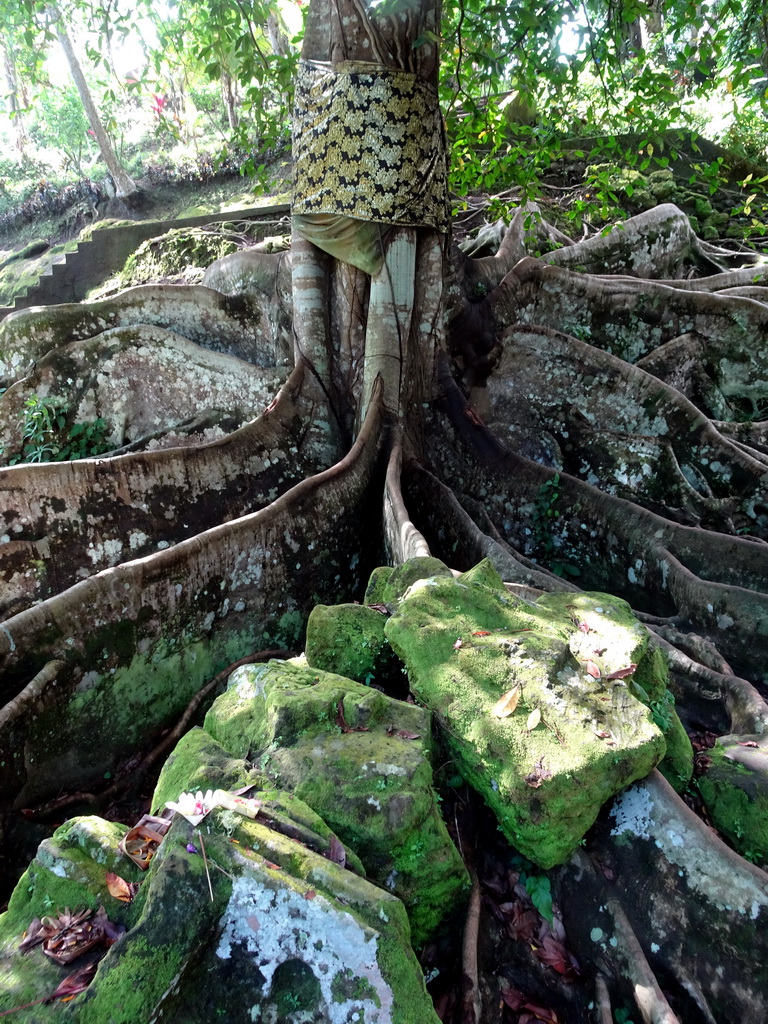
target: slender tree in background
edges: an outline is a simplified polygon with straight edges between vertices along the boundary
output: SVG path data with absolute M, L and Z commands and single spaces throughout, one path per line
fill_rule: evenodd
M 110 139 L 104 127 L 62 16 L 61 12 L 52 6 L 49 10 L 57 39 L 64 53 L 71 75 L 76 87 L 103 160 L 114 183 L 115 193 L 118 198 L 124 198 L 134 194 L 137 190 L 136 185 L 122 166 L 116 155 Z

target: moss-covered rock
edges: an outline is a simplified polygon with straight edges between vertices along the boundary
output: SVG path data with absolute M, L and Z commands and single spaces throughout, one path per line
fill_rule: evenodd
M 400 674 L 401 664 L 394 654 L 385 636 L 386 613 L 360 604 L 341 604 L 337 605 L 316 605 L 310 614 L 307 625 L 305 648 L 305 655 L 308 666 L 344 676 L 366 685 L 373 683 L 383 686 L 394 673 Z
M 120 287 L 129 287 L 189 273 L 190 268 L 197 268 L 201 279 L 206 268 L 217 259 L 238 250 L 239 246 L 234 241 L 219 233 L 201 228 L 185 228 L 171 230 L 165 234 L 146 241 L 129 257 L 119 276 Z
M 721 737 L 709 753 L 712 764 L 698 782 L 700 793 L 713 825 L 725 836 L 738 852 L 764 867 L 768 866 L 768 749 L 764 744 L 750 748 L 740 744 L 749 742 L 756 743 L 758 738 Z
M 438 802 L 432 786 L 430 714 L 424 709 L 388 698 L 379 691 L 305 665 L 273 661 L 265 666 L 245 666 L 232 675 L 228 690 L 213 705 L 206 718 L 206 729 L 235 756 L 250 754 L 279 787 L 290 790 L 313 809 L 361 859 L 369 876 L 399 896 L 407 906 L 415 943 L 419 946 L 457 904 L 468 887 L 467 873 L 439 815 Z
M 264 774 L 254 769 L 243 759 L 232 758 L 226 750 L 202 729 L 194 728 L 181 739 L 163 767 L 150 804 L 156 813 L 161 813 L 169 801 L 176 802 L 182 793 L 221 789 L 227 791 L 236 791 L 252 785 L 249 796 L 258 799 L 261 806 L 259 821 L 280 833 L 291 837 L 310 849 L 326 857 L 330 854 L 333 841 L 338 839 L 322 818 L 307 805 L 292 794 L 280 791 L 269 785 Z M 352 850 L 345 850 L 345 864 L 356 873 L 364 876 L 365 871 L 360 860 Z
M 438 559 L 431 556 L 420 556 L 411 559 L 395 567 L 387 576 L 382 592 L 382 603 L 393 606 L 402 598 L 410 587 L 418 581 L 427 578 L 440 577 L 453 578 L 453 574 L 449 568 Z M 374 603 L 366 593 L 366 604 Z
M 105 875 L 110 870 L 128 881 L 139 881 L 142 875 L 140 869 L 118 851 L 118 843 L 127 831 L 126 826 L 89 816 L 72 819 L 57 829 L 54 835 L 41 843 L 36 856 L 18 883 L 10 899 L 7 912 L 0 916 L 0 1013 L 53 993 L 61 981 L 77 966 L 59 966 L 38 948 L 25 955 L 18 953 L 18 945 L 32 920 L 48 916 L 55 917 L 67 908 L 97 910 L 103 904 L 111 921 L 129 927 L 137 915 L 136 907 L 110 897 Z M 37 1006 L 14 1015 L 14 1020 L 26 1024 L 73 1018 L 64 1014 L 64 1007 L 57 1003 L 48 1008 Z
M 5 978 L 0 994 L 0 1009 L 7 1010 L 50 994 L 74 966 L 58 967 L 39 948 L 20 954 L 18 921 L 27 924 L 39 911 L 38 893 L 58 911 L 61 899 L 77 896 L 69 905 L 92 906 L 106 900 L 110 918 L 123 921 L 129 930 L 105 955 L 89 988 L 69 1003 L 55 1002 L 18 1010 L 13 1018 L 21 1024 L 47 1024 L 66 1020 L 82 1024 L 133 1024 L 138 1020 L 161 1019 L 206 1024 L 216 1020 L 268 1022 L 276 1020 L 321 1019 L 331 1024 L 347 1024 L 351 1020 L 376 1024 L 436 1024 L 437 1020 L 410 944 L 408 922 L 402 904 L 395 897 L 258 821 L 249 821 L 224 810 L 209 814 L 198 830 L 177 816 L 130 906 L 108 896 L 97 880 L 76 894 L 57 887 L 70 869 L 72 848 L 83 852 L 72 828 L 67 841 L 74 843 L 53 856 L 46 877 L 30 884 L 28 875 L 13 893 L 12 908 L 0 920 Z M 105 837 L 113 826 L 90 819 L 89 830 Z M 92 852 L 105 850 L 99 838 L 86 844 Z
M 237 790 L 253 782 L 249 766 L 244 760 L 231 757 L 229 753 L 202 729 L 195 727 L 183 736 L 163 765 L 152 800 L 152 813 L 161 813 L 167 801 L 176 801 L 180 793 L 213 790 Z
M 445 741 L 463 775 L 485 798 L 512 844 L 545 869 L 565 860 L 594 821 L 602 803 L 631 782 L 646 775 L 664 756 L 665 742 L 648 709 L 631 692 L 627 682 L 636 671 L 655 692 L 664 693 L 665 684 L 654 656 L 643 666 L 649 648 L 648 633 L 622 600 L 600 594 L 561 594 L 544 596 L 535 606 L 508 593 L 488 564 L 455 580 L 443 574 L 413 584 L 388 621 L 385 633 L 407 667 L 413 692 L 431 708 L 445 731 Z M 514 689 L 518 697 L 517 708 L 502 715 L 497 703 Z

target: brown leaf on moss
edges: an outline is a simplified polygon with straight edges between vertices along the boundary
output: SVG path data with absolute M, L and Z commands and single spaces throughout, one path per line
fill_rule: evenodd
M 343 733 L 360 732 L 364 732 L 371 731 L 366 727 L 362 726 L 354 727 L 349 726 L 345 719 L 343 711 L 343 703 L 341 699 L 337 703 L 336 723 Z
M 637 663 L 631 663 L 631 664 L 621 669 L 615 671 L 605 676 L 605 680 L 616 680 L 625 678 L 631 675 L 637 670 Z
M 498 700 L 492 709 L 492 714 L 498 718 L 504 718 L 510 716 L 515 710 L 519 701 L 521 688 L 519 682 Z

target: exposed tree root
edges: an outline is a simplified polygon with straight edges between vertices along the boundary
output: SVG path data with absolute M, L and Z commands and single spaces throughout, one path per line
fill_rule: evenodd
M 613 922 L 616 943 L 613 955 L 620 966 L 620 976 L 629 981 L 632 986 L 637 1007 L 645 1024 L 680 1024 L 679 1019 L 673 1012 L 660 988 L 628 920 L 620 904 L 615 900 L 608 900 L 607 909 Z
M 482 1004 L 479 980 L 478 959 L 478 935 L 480 920 L 480 906 L 481 900 L 479 879 L 475 870 L 470 868 L 472 885 L 465 923 L 462 949 L 463 989 L 463 1020 L 468 1024 L 479 1024 L 482 1020 Z
M 136 763 L 132 762 L 129 770 L 117 773 L 118 777 L 110 786 L 97 792 L 76 792 L 65 794 L 27 811 L 27 818 L 41 818 L 81 804 L 86 804 L 102 811 L 112 803 L 129 792 L 136 792 L 145 778 L 155 767 L 161 758 L 167 756 L 189 727 L 194 717 L 204 702 L 225 684 L 232 672 L 240 666 L 264 662 L 276 658 L 286 658 L 295 656 L 296 652 L 291 650 L 279 649 L 258 652 L 237 660 L 218 673 L 196 693 L 173 728 L 168 731 L 159 742 Z
M 15 718 L 29 711 L 31 707 L 40 697 L 47 686 L 56 680 L 57 675 L 66 667 L 64 661 L 55 659 L 46 663 L 42 668 L 15 698 L 11 699 L 0 711 L 0 727 L 5 726 Z
M 222 522 L 232 520 L 264 506 L 299 481 L 332 465 L 340 457 L 340 444 L 322 395 L 300 363 L 267 411 L 251 423 L 220 440 L 190 448 L 175 448 L 100 459 L 81 460 L 62 467 L 54 463 L 17 465 L 3 472 L 1 520 L 10 541 L 0 547 L 0 578 L 4 583 L 0 611 L 10 615 L 100 570 L 171 545 Z
M 104 571 L 5 621 L 0 629 L 0 646 L 6 699 L 10 699 L 33 665 L 60 657 L 68 664 L 55 690 L 43 691 L 38 715 L 15 719 L 2 735 L 2 746 L 9 752 L 1 772 L 4 799 L 18 807 L 36 803 L 62 788 L 102 775 L 147 741 L 148 719 L 154 716 L 156 730 L 179 713 L 209 674 L 208 666 L 230 662 L 232 654 L 253 649 L 268 622 L 275 638 L 292 640 L 300 634 L 304 612 L 324 594 L 334 602 L 345 589 L 354 591 L 371 567 L 348 554 L 362 550 L 366 521 L 370 525 L 367 491 L 384 443 L 378 406 L 373 404 L 364 427 L 349 454 L 335 466 L 294 486 L 264 509 L 210 530 L 158 553 Z M 103 687 L 106 704 L 93 705 L 93 717 L 66 702 L 84 679 L 90 687 Z M 159 715 L 145 680 L 163 681 L 163 672 L 174 677 L 173 698 Z M 95 741 L 109 705 L 109 719 L 124 718 L 124 731 L 99 744 Z M 36 769 L 30 775 L 11 751 L 27 747 Z M 187 646 L 172 655 L 182 636 Z M 130 710 L 121 712 L 121 704 L 130 701 Z
M 408 229 L 396 235 L 391 269 L 373 280 L 297 241 L 291 278 L 288 257 L 238 254 L 219 262 L 205 277 L 218 288 L 137 288 L 108 301 L 11 316 L 0 330 L 0 350 L 8 376 L 30 373 L 4 401 L 17 422 L 21 399 L 48 381 L 49 367 L 75 350 L 93 355 L 109 338 L 157 336 L 158 328 L 277 373 L 294 352 L 299 366 L 267 413 L 218 442 L 59 466 L 19 466 L 3 471 L 6 544 L 0 546 L 0 568 L 17 587 L 11 607 L 45 598 L 0 625 L 2 808 L 8 822 L 33 803 L 48 811 L 111 799 L 124 783 L 90 794 L 97 780 L 154 741 L 137 772 L 143 774 L 164 755 L 234 660 L 260 646 L 287 647 L 299 639 L 309 605 L 357 595 L 372 564 L 431 552 L 459 571 L 488 556 L 515 592 L 532 600 L 545 591 L 592 589 L 618 594 L 635 606 L 670 659 L 673 687 L 684 722 L 713 732 L 767 736 L 768 706 L 759 691 L 768 650 L 768 316 L 766 267 L 726 269 L 744 259 L 698 241 L 680 210 L 663 206 L 608 234 L 573 244 L 529 209 L 518 211 L 493 256 L 456 259 L 452 278 L 443 275 L 443 250 L 435 232 Z M 594 991 L 602 1024 L 623 1004 L 629 982 L 645 1022 L 762 1020 L 767 982 L 763 917 L 768 907 L 768 877 L 727 849 L 656 774 L 617 799 L 587 840 L 587 853 L 553 874 L 579 956 L 599 968 Z M 467 1019 L 482 1020 L 477 945 L 479 891 L 476 879 L 467 930 Z M 450 351 L 476 404 L 466 402 L 440 354 L 444 313 L 452 324 Z M 764 749 L 732 743 L 733 756 L 750 770 L 763 771 Z M 541 260 L 525 256 L 533 235 L 565 246 Z M 350 443 L 376 380 L 378 389 L 358 438 Z M 124 725 L 97 745 L 102 719 Z

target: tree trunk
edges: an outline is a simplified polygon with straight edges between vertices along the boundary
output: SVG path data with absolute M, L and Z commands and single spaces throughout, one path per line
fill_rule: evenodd
M 221 79 L 221 86 L 222 98 L 225 106 L 229 128 L 234 130 L 238 126 L 237 103 L 233 80 L 230 74 L 226 72 L 222 72 Z
M 136 185 L 120 164 L 108 135 L 104 128 L 69 35 L 64 25 L 62 14 L 54 9 L 56 15 L 55 28 L 57 37 L 63 51 L 90 125 L 94 133 L 101 155 L 114 182 L 117 197 L 124 198 L 138 191 Z
M 12 51 L 7 43 L 0 44 L 2 50 L 3 66 L 7 89 L 7 95 L 8 113 L 11 119 L 16 139 L 16 146 L 23 157 L 27 141 L 27 135 L 22 112 L 22 105 L 20 101 L 18 80 L 15 63 Z

